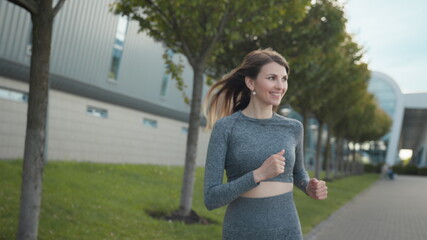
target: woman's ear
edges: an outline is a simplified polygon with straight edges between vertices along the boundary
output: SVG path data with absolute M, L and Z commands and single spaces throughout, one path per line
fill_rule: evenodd
M 249 77 L 246 76 L 245 79 L 246 86 L 252 91 L 256 90 L 255 89 L 254 82 L 254 80 Z

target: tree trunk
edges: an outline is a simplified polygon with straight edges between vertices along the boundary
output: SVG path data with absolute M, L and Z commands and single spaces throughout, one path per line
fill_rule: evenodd
M 335 139 L 335 149 L 334 154 L 335 152 L 334 161 L 334 167 L 332 179 L 336 179 L 340 176 L 338 176 L 339 168 L 339 149 L 338 151 L 339 145 L 339 139 L 337 136 Z
M 340 153 L 340 157 L 341 165 L 340 164 L 341 177 L 345 177 L 345 157 L 346 151 L 345 147 L 346 145 L 346 141 L 345 139 L 341 139 Z
M 334 177 L 332 178 L 336 179 L 341 177 L 342 169 L 342 139 L 341 137 L 337 137 L 336 140 L 335 157 L 335 162 Z
M 352 169 L 354 158 L 353 153 L 355 145 L 354 146 L 354 142 L 352 142 L 353 146 L 353 150 L 352 148 L 351 150 L 347 156 L 348 160 L 346 168 L 347 175 L 352 175 L 353 167 Z M 347 146 L 349 149 L 348 145 L 347 143 Z
M 49 70 L 53 21 L 52 0 L 40 1 L 38 5 L 38 14 L 32 14 L 33 29 L 32 54 L 31 59 L 29 97 L 27 115 L 27 121 L 22 179 L 20 206 L 19 223 L 17 235 L 17 239 L 37 239 L 40 208 L 41 203 L 43 170 L 45 161 L 44 150 L 46 138 L 46 122 L 48 101 L 49 79 Z
M 325 180 L 331 180 L 329 174 L 330 176 L 330 155 L 329 157 L 331 143 L 330 145 L 331 137 L 331 129 L 328 128 L 327 134 L 326 145 L 324 154 L 325 168 L 326 173 L 325 178 Z
M 323 122 L 321 121 L 319 121 L 318 130 L 317 143 L 316 147 L 315 162 L 315 178 L 320 179 L 320 170 L 321 172 L 320 166 L 321 168 L 320 159 L 322 139 L 322 134 Z
M 343 147 L 344 153 L 344 160 L 345 158 L 344 164 L 345 164 L 344 168 L 345 170 L 344 169 L 344 173 L 345 171 L 344 176 L 348 176 L 350 173 L 350 157 L 348 153 L 348 148 L 349 150 L 348 144 L 348 140 L 346 140 L 344 144 L 344 149 Z
M 355 142 L 354 145 L 352 152 L 352 157 L 351 172 L 350 170 L 351 175 L 355 175 L 356 173 L 356 155 Z
M 201 105 L 203 85 L 203 66 L 199 65 L 192 70 L 194 70 L 193 83 L 193 89 L 191 102 L 191 106 L 189 128 L 189 132 L 187 137 L 186 156 L 185 166 L 184 170 L 183 183 L 181 193 L 181 198 L 178 213 L 180 216 L 185 217 L 190 215 L 192 204 L 192 198 L 194 186 L 195 167 L 196 163 L 197 150 L 200 121 Z
M 304 158 L 305 158 L 306 158 L 306 154 L 307 144 L 308 138 L 307 137 L 310 130 L 309 126 L 308 125 L 307 113 L 304 109 L 301 114 L 303 119 L 303 122 L 302 122 L 304 129 L 304 135 L 303 148 Z M 304 160 L 304 164 L 306 162 L 305 159 Z

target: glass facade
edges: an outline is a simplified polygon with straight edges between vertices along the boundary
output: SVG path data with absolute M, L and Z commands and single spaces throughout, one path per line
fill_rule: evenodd
M 103 118 L 108 118 L 108 110 L 91 106 L 87 106 L 87 114 L 93 116 Z
M 0 88 L 0 98 L 14 101 L 28 103 L 28 94 L 26 93 L 21 92 L 3 88 Z
M 188 134 L 189 130 L 188 127 L 182 127 L 181 129 L 181 133 L 186 134 Z
M 397 96 L 393 88 L 389 83 L 384 80 L 379 78 L 374 77 L 369 81 L 368 91 L 374 94 L 381 108 L 391 117 L 393 117 L 395 112 L 397 99 Z
M 114 45 L 113 47 L 112 58 L 109 74 L 109 79 L 113 80 L 117 80 L 120 64 L 124 47 L 124 43 L 127 29 L 128 25 L 128 18 L 125 16 L 120 16 L 119 18 L 116 35 Z
M 26 53 L 27 55 L 31 55 L 32 53 L 32 24 L 31 26 L 28 37 L 27 46 Z
M 387 79 L 380 77 L 382 75 L 372 74 L 368 87 L 368 91 L 374 95 L 380 107 L 393 119 L 396 111 L 398 94 L 393 87 L 391 82 Z M 362 147 L 362 150 L 369 154 L 370 163 L 377 164 L 385 162 L 386 153 L 388 144 L 390 139 L 390 132 L 389 132 L 378 141 L 374 142 L 370 142 L 369 144 Z
M 157 128 L 158 127 L 157 120 L 150 119 L 144 118 L 143 121 L 143 125 L 146 126 L 154 128 Z
M 167 93 L 168 85 L 170 77 L 170 74 L 167 74 L 165 70 L 165 72 L 162 78 L 162 82 L 160 94 L 162 97 L 166 97 Z M 166 50 L 166 54 L 167 54 L 169 59 L 172 59 L 173 55 L 174 57 L 174 53 L 171 49 L 167 49 L 169 50 Z

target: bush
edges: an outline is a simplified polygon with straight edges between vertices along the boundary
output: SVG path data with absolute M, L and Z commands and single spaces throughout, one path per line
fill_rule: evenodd
M 427 167 L 423 167 L 425 168 L 418 168 L 418 175 L 427 176 Z
M 375 165 L 370 163 L 368 164 L 364 164 L 364 169 L 365 173 L 381 173 L 381 168 L 382 164 L 375 164 Z
M 405 166 L 401 165 L 396 165 L 392 168 L 395 173 L 405 175 L 417 175 L 418 173 L 418 169 L 416 165 L 409 164 Z

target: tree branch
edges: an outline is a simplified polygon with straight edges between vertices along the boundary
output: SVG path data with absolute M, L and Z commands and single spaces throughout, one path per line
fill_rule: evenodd
M 54 6 L 53 12 L 53 16 L 57 16 L 56 15 L 62 7 L 64 5 L 65 1 L 66 0 L 59 0 L 55 7 Z
M 227 6 L 226 11 L 222 17 L 222 18 L 218 26 L 216 34 L 213 37 L 210 42 L 209 42 L 201 55 L 200 60 L 205 61 L 208 54 L 209 53 L 210 53 L 215 44 L 219 39 L 223 33 L 224 28 L 226 23 L 229 21 L 229 17 L 230 13 L 229 6 Z M 228 3 L 227 3 L 228 5 L 230 4 Z
M 160 16 L 164 19 L 165 23 L 168 23 L 172 30 L 177 33 L 180 43 L 181 41 L 181 45 L 180 47 L 185 55 L 186 55 L 190 65 L 194 65 L 194 58 L 189 47 L 188 48 L 187 42 L 185 42 L 181 32 L 180 28 L 173 10 L 172 10 L 168 7 L 166 10 L 169 12 L 166 12 L 152 1 L 153 0 L 145 0 L 145 2 L 154 8 L 156 12 L 160 14 Z
M 196 62 L 191 50 L 188 44 L 185 40 L 180 28 L 179 25 L 176 20 L 177 20 L 173 10 L 169 8 L 168 7 L 169 14 L 173 17 L 171 18 L 172 22 L 173 30 L 177 33 L 180 43 L 181 41 L 183 53 L 187 58 L 191 66 L 195 67 L 196 66 Z
M 146 0 L 146 3 L 150 4 L 157 12 L 161 15 L 165 22 L 169 23 L 170 26 L 173 26 L 173 22 L 172 19 L 169 18 L 167 14 L 165 14 L 165 12 L 151 0 Z
M 26 10 L 31 14 L 37 14 L 38 10 L 37 9 L 36 4 L 34 0 L 7 0 L 10 2 L 16 5 L 21 7 Z

